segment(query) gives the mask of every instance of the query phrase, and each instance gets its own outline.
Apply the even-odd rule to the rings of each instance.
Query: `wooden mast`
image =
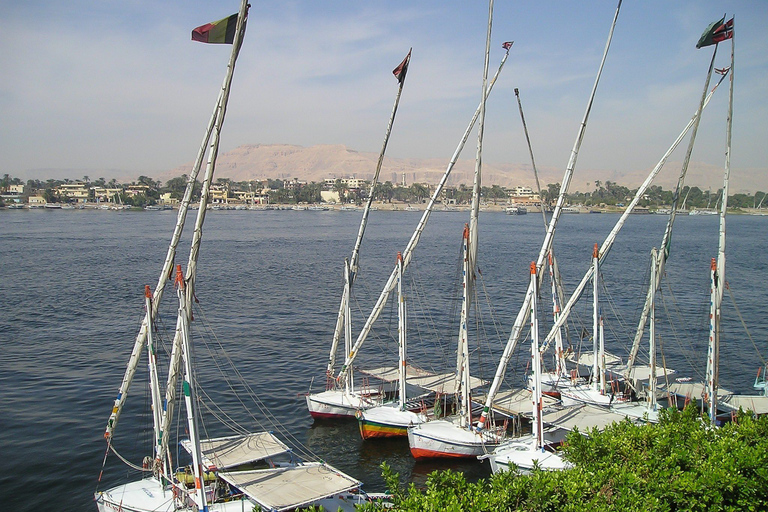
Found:
[[[586,130],[587,123],[598,85],[607,57],[608,52],[620,10],[622,0],[619,0],[611,26],[606,44],[599,68],[582,121],[579,127],[572,151],[566,168],[557,202],[536,262],[537,272],[541,271],[546,256],[551,249],[555,230],[573,174],[579,152]],[[478,424],[478,429],[484,428],[490,409],[503,380],[507,365],[518,342],[522,332],[523,326],[529,314],[530,302],[535,299],[532,294],[532,288],[529,286],[523,303],[515,320],[511,333],[501,357],[494,379],[489,390],[480,420]]]
[[[440,181],[436,187],[425,210],[404,251],[402,251],[404,270],[408,266],[423,231],[435,205],[468,139],[472,129],[480,114],[481,106],[478,106],[457,147]],[[367,337],[374,323],[382,312],[387,301],[396,284],[397,268],[394,268],[373,308],[361,330],[353,347],[336,377],[337,381],[344,379]],[[508,57],[508,48],[495,74],[488,86],[489,95]]]

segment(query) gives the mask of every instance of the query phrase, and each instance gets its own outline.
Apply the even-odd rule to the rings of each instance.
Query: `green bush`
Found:
[[[526,476],[518,472],[501,473],[474,483],[467,482],[462,474],[447,470],[432,473],[423,488],[401,486],[398,474],[392,472],[386,463],[382,464],[383,475],[394,502],[394,511],[508,511],[751,511],[768,510],[768,417],[758,418],[739,412],[734,421],[715,429],[691,406],[682,411],[663,410],[659,424],[636,425],[627,420],[613,425],[602,432],[593,429],[586,438],[576,431],[569,436],[562,452],[575,466],[571,469],[558,472],[536,471]],[[374,505],[364,510],[375,510]]]

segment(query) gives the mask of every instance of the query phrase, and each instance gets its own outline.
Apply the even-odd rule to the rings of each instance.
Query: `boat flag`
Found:
[[[707,29],[704,32],[696,45],[696,48],[700,48],[718,43],[724,41],[733,37],[733,29],[734,21],[733,17],[725,23],[725,16],[723,18],[709,25]]]
[[[512,46],[514,42],[515,41],[507,41],[502,44],[502,48],[508,51]]]
[[[411,47],[408,54],[402,62],[393,70],[393,74],[401,84],[404,82],[408,68],[411,56],[412,48]]]
[[[192,30],[192,40],[205,43],[226,44],[233,44],[234,40],[238,15],[237,13],[226,18],[203,25]]]

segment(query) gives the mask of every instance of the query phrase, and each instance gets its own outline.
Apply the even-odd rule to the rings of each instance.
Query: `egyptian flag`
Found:
[[[700,48],[712,45],[733,38],[733,26],[734,22],[733,18],[726,22],[724,17],[722,19],[711,24],[704,32],[696,45],[696,48]]]
[[[393,71],[394,76],[396,77],[399,83],[403,84],[405,79],[409,64],[411,56],[412,49],[411,47],[408,54],[405,58]]]
[[[228,44],[233,44],[235,36],[238,14],[234,14],[226,18],[197,27],[192,32],[192,40],[205,43]]]

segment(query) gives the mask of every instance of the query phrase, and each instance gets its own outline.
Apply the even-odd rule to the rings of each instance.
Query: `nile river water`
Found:
[[[3,510],[95,510],[93,499],[105,449],[103,433],[143,312],[143,285],[156,283],[176,217],[176,212],[42,211],[0,211],[0,440],[4,465],[0,480]],[[314,378],[314,390],[323,389],[323,377],[341,292],[343,260],[350,255],[361,214],[327,211],[224,211],[207,213],[195,293],[202,307],[194,324],[206,322],[275,421],[305,449],[362,481],[368,491],[384,490],[379,466],[385,460],[406,480],[421,484],[432,469],[457,468],[474,480],[489,475],[488,466],[473,462],[414,463],[405,440],[361,441],[355,422],[312,422],[303,398]],[[710,258],[716,256],[717,216],[679,216],[676,223],[661,316],[672,317],[675,329],[662,330],[662,349],[668,366],[698,378],[705,367]],[[409,312],[421,309],[430,326],[421,328],[418,313],[409,318],[409,343],[414,363],[449,365],[455,351],[455,295],[461,232],[467,213],[433,213],[410,272]],[[545,231],[541,215],[509,216],[499,213],[481,213],[479,259],[484,285],[482,307],[492,309],[493,317],[477,328],[489,338],[487,355],[474,354],[480,376],[490,379],[529,279],[528,266],[536,257]],[[636,324],[648,273],[650,248],[659,244],[667,218],[659,215],[631,216],[602,270],[606,290],[604,308],[622,315],[613,327],[606,327],[610,349],[625,354],[627,335]],[[768,353],[768,326],[765,321],[768,217],[728,216],[728,280],[739,311],[758,349]],[[355,335],[419,220],[419,212],[373,212],[363,247],[353,314]],[[602,243],[619,215],[563,215],[554,241],[566,291],[570,292],[589,266],[593,243]],[[720,386],[749,393],[760,360],[726,294]],[[390,355],[393,314],[387,307],[368,346],[372,363],[393,362]],[[121,419],[128,438],[115,441],[125,456],[138,463],[146,453],[138,442],[146,436],[128,421],[129,410]],[[131,473],[110,456],[101,487],[114,485]],[[174,293],[167,289],[160,328],[167,333],[174,328]],[[521,347],[507,381],[519,386],[528,357]],[[573,332],[591,328],[590,298],[586,296]],[[224,386],[223,382],[198,377],[212,393]],[[185,265],[189,236],[185,235],[177,262]],[[147,397],[137,389],[130,398],[143,406]]]

